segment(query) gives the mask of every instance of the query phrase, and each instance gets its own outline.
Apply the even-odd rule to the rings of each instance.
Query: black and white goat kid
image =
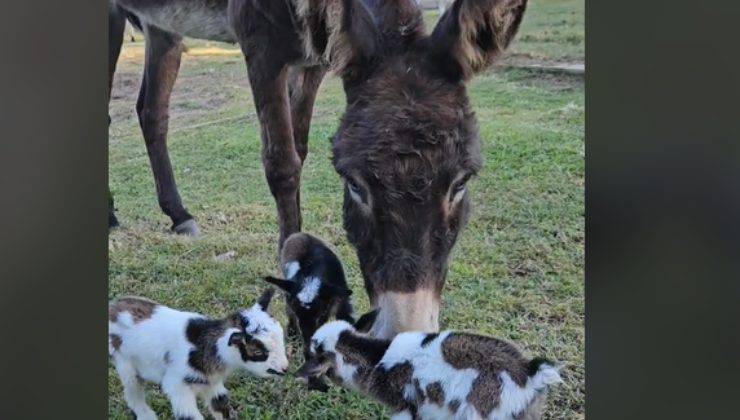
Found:
[[[223,319],[210,319],[198,313],[179,311],[141,297],[121,297],[109,303],[109,352],[123,385],[124,399],[139,420],[158,418],[147,404],[142,380],[158,383],[171,402],[173,414],[178,419],[202,419],[196,397],[203,399],[215,419],[235,419],[236,415],[229,403],[224,381],[232,371],[240,368],[260,377],[281,376],[288,370],[282,327],[266,311],[275,289],[267,289],[251,308],[240,310]]]
[[[393,411],[393,420],[410,419],[524,419],[531,420],[541,418],[548,386],[561,382],[559,373],[560,367],[542,358],[529,359],[524,357],[514,345],[499,339],[471,334],[446,331],[439,333],[407,332],[398,334],[393,340],[381,340],[359,333],[349,324],[343,321],[333,321],[322,326],[314,335],[311,342],[311,357],[298,372],[298,376],[309,377],[325,375],[341,386],[367,394],[388,406]]]
[[[304,347],[304,354],[307,361],[310,340],[315,331],[332,317],[349,322],[354,324],[353,309],[350,299],[352,292],[348,287],[342,265],[338,257],[323,241],[309,234],[298,232],[288,237],[283,246],[280,259],[285,279],[265,276],[266,281],[279,287],[286,293],[286,310],[289,322],[288,327],[288,336],[301,335]],[[317,378],[309,378],[309,389],[326,390],[326,385]],[[369,329],[373,319],[366,316],[362,321],[362,329]],[[377,314],[371,313],[372,318]]]

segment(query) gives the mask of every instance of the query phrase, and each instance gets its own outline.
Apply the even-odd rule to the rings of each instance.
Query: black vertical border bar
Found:
[[[3,1],[0,17],[0,283],[0,389],[0,419],[74,418],[79,419],[101,419],[107,416],[107,356],[105,308],[107,301],[107,2],[98,0],[81,1]]]
[[[739,335],[740,279],[740,58],[738,54],[740,3],[704,1],[586,1],[586,144],[586,417],[594,419],[625,419],[658,418],[684,419],[737,417],[736,401],[740,391]]]

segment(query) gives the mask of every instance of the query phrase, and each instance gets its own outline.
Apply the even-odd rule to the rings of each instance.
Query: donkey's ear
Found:
[[[277,286],[283,290],[290,293],[293,288],[295,284],[294,282],[270,276],[267,276],[262,279],[267,282]]]
[[[454,4],[441,17],[430,38],[431,58],[440,70],[448,77],[454,80],[468,79],[473,75],[489,67],[507,47],[519,28],[528,0],[455,0]]]
[[[333,71],[345,78],[353,78],[366,67],[369,62],[375,57],[379,49],[380,32],[370,12],[361,0],[297,0],[297,14],[306,24],[307,35],[305,45],[307,55],[323,57]]]
[[[266,311],[275,292],[274,288],[271,287],[266,290],[263,293],[258,300],[257,303],[263,311]]]

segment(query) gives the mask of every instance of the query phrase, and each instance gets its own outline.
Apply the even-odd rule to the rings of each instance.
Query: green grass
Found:
[[[522,56],[544,61],[550,61],[583,62],[585,49],[584,20],[585,16],[585,0],[530,0],[518,34],[510,46],[507,55],[512,56]],[[424,12],[425,21],[428,33],[432,31],[439,17],[437,10]]]
[[[584,418],[584,86],[581,78],[553,76],[510,68],[500,68],[474,78],[468,89],[480,125],[485,167],[469,187],[474,211],[453,252],[440,316],[443,328],[485,333],[516,341],[531,355],[543,355],[569,363],[563,374],[565,382],[549,399],[548,418]],[[260,160],[259,129],[242,59],[238,54],[201,55],[196,52],[210,43],[190,42],[191,56],[186,54],[172,100],[170,152],[183,201],[198,220],[205,235],[194,242],[168,233],[169,220],[158,208],[149,163],[133,110],[141,71],[141,44],[127,44],[119,67],[111,109],[110,180],[122,226],[110,234],[110,297],[126,294],[140,294],[174,307],[220,316],[253,302],[265,285],[258,279],[268,273],[277,274],[276,246],[277,232],[275,205],[267,187]],[[326,78],[317,99],[310,137],[310,152],[303,173],[302,191],[304,230],[324,238],[334,246],[345,265],[358,312],[369,310],[356,258],[341,226],[341,186],[330,162],[329,136],[333,133],[345,104],[341,85],[336,78]],[[261,380],[239,375],[226,383],[242,419],[351,419],[387,417],[388,411],[365,397],[333,387],[329,394],[308,393],[295,379]],[[583,3],[569,1],[532,1],[514,50],[547,55],[547,59],[582,59],[583,46],[564,42],[569,35],[554,33],[552,23],[575,10],[573,32],[582,37]],[[109,368],[109,418],[128,418],[117,375]],[[149,402],[163,419],[171,416],[169,405],[157,387],[150,387]],[[300,343],[289,343],[293,372],[301,364]],[[218,263],[212,257],[232,249],[238,253],[233,261]],[[279,298],[273,310],[284,325],[283,304]],[[543,33],[554,40],[540,43]]]

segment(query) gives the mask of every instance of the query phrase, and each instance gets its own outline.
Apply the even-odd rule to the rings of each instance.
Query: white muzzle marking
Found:
[[[375,337],[385,339],[393,338],[397,333],[409,331],[436,332],[440,329],[438,319],[440,307],[440,303],[436,293],[429,289],[422,289],[411,293],[384,292],[377,297],[375,304],[381,310],[369,334]]]

